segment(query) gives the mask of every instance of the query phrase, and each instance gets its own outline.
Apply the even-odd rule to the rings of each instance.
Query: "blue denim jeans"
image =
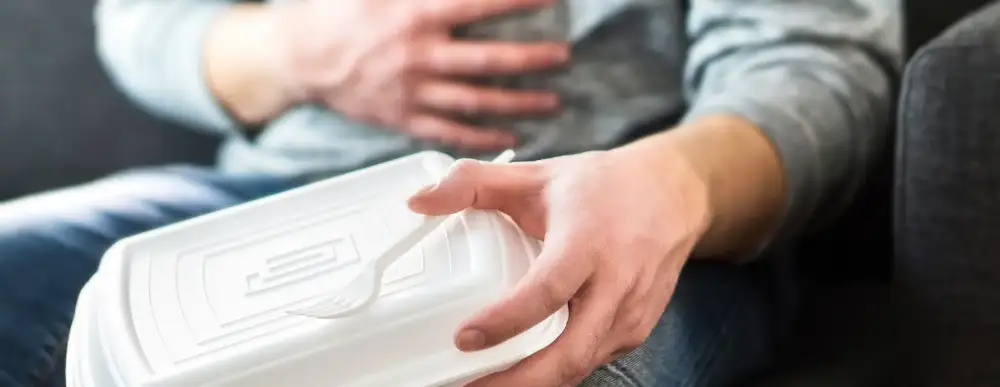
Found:
[[[268,176],[228,175],[200,168],[170,167],[124,173],[81,186],[54,191],[0,204],[0,387],[64,386],[63,355],[78,293],[96,269],[105,250],[120,238],[289,189],[297,183]],[[583,385],[588,386],[725,386],[768,364],[773,335],[762,291],[744,268],[719,264],[691,264],[683,273],[676,296],[650,339],[636,351],[596,371]]]

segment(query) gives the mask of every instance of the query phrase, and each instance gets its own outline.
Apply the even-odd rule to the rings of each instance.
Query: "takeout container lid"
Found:
[[[67,375],[69,387],[184,387],[203,386],[392,387],[453,385],[506,367],[550,344],[563,331],[569,314],[565,308],[537,326],[495,348],[463,354],[454,347],[453,335],[461,322],[510,291],[540,252],[540,242],[530,237],[499,212],[468,210],[400,259],[387,271],[380,299],[359,314],[344,319],[322,320],[292,315],[285,312],[315,300],[348,280],[363,262],[422,219],[404,206],[407,196],[442,176],[455,159],[437,152],[423,152],[122,240],[108,251],[98,271],[81,294],[69,344]]]

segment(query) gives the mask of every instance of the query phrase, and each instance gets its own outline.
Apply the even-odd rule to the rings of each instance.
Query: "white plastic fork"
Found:
[[[425,216],[423,221],[373,259],[364,263],[359,274],[352,279],[343,287],[303,308],[287,311],[291,314],[321,319],[329,319],[340,318],[355,314],[360,310],[369,306],[377,299],[381,291],[384,272],[401,257],[418,245],[429,235],[444,223],[458,216],[459,212],[445,216]],[[496,163],[509,163],[515,156],[513,150],[506,150],[491,162]]]

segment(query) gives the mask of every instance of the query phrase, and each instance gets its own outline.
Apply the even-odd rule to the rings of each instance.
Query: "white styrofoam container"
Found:
[[[307,387],[422,387],[455,385],[506,367],[550,344],[564,329],[568,315],[565,308],[536,327],[493,349],[465,354],[454,348],[453,335],[461,322],[507,292],[523,276],[540,250],[540,243],[524,234],[511,220],[496,212],[468,210],[394,264],[387,273],[380,299],[358,315],[336,320],[320,320],[286,314],[287,310],[309,303],[349,279],[359,264],[421,220],[405,207],[406,198],[421,186],[434,182],[455,161],[442,153],[424,152],[119,241],[107,252],[99,270],[81,294],[71,332],[67,365],[68,387],[181,387],[213,386],[268,387],[288,386]]]

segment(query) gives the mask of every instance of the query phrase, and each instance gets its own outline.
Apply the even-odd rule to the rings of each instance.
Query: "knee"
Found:
[[[40,220],[3,225],[0,229],[0,289],[0,293],[6,293],[8,297],[17,294],[29,296],[33,289],[39,290],[67,288],[72,289],[80,288],[96,270],[107,243],[106,238],[71,225],[59,222],[46,223]]]
[[[33,381],[61,371],[55,367],[55,358],[65,339],[80,290],[96,271],[103,244],[70,224],[35,218],[14,222],[0,222],[0,317],[0,385],[35,385]]]
[[[24,282],[29,281],[46,283],[60,280],[51,276],[87,278],[95,270],[102,254],[109,244],[114,242],[110,233],[111,224],[101,206],[97,187],[80,186],[31,196],[0,204],[0,286],[6,287],[8,281],[19,283],[21,287],[34,286]]]

